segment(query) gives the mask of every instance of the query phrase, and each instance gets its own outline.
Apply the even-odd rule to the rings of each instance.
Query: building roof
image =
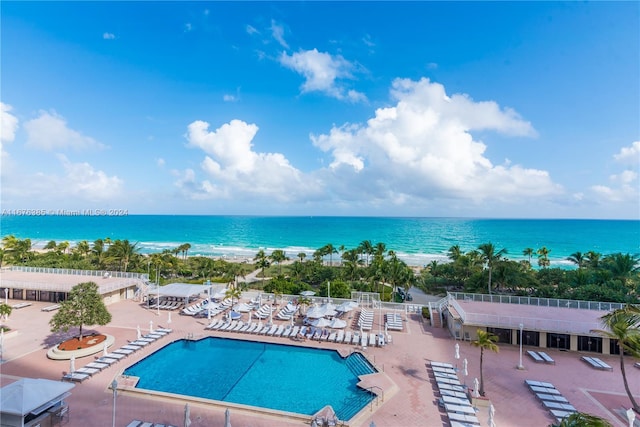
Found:
[[[116,290],[140,285],[145,281],[139,273],[126,273],[94,271],[35,268],[14,268],[3,268],[0,277],[0,287],[57,292],[70,292],[73,287],[84,282],[93,282],[98,285],[100,294],[105,294]]]
[[[22,416],[32,413],[36,415],[43,412],[47,409],[61,401],[70,394],[69,392],[75,385],[71,383],[44,379],[23,378],[0,389],[1,413]]]
[[[150,296],[158,295],[172,297],[185,298],[200,294],[211,287],[208,285],[199,285],[180,283],[172,283],[167,285],[158,287],[149,287],[148,292]]]

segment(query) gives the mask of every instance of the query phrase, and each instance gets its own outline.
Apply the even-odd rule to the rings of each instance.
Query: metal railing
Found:
[[[4,280],[4,279],[0,281],[0,287],[4,288],[32,290],[56,292],[69,292],[73,286],[72,284],[51,283],[28,281],[22,281]],[[103,294],[133,286],[139,286],[141,283],[139,279],[127,279],[121,281],[105,283],[99,281],[99,292]]]
[[[469,293],[449,292],[448,296],[457,300],[462,300],[478,302],[485,302],[509,304],[530,305],[534,306],[549,307],[579,309],[605,311],[610,311],[625,307],[623,303],[606,302],[588,301],[561,299],[520,296],[479,294]]]
[[[149,279],[149,275],[145,273],[126,272],[99,270],[84,270],[70,269],[52,268],[40,267],[18,266],[11,266],[10,271],[18,271],[30,273],[42,273],[51,274],[72,275],[98,277],[106,277],[147,280]]]

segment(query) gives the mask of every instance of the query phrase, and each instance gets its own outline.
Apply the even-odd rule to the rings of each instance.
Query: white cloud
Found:
[[[229,94],[224,94],[223,97],[223,101],[228,102],[234,102],[237,100],[235,95]]]
[[[184,32],[189,32],[193,30],[193,27],[191,23],[186,23],[184,26]]]
[[[256,28],[251,25],[247,24],[245,28],[247,33],[250,35],[257,34],[259,35],[260,33]]]
[[[58,173],[26,173],[16,168],[16,174],[12,174],[5,182],[3,189],[3,196],[23,206],[32,206],[34,202],[38,203],[40,208],[50,208],[68,203],[85,208],[97,208],[89,202],[104,201],[112,201],[122,195],[123,181],[116,176],[109,176],[103,171],[97,170],[87,162],[72,163],[66,156],[59,154],[55,156],[59,161],[62,168]]]
[[[93,138],[84,135],[78,131],[69,128],[65,119],[53,112],[40,111],[39,117],[25,122],[24,128],[27,133],[27,138],[26,145],[29,147],[47,151],[66,149],[85,149],[89,148],[98,149],[105,147]]]
[[[366,96],[363,94],[354,90],[348,90],[337,81],[343,79],[353,79],[352,71],[356,69],[355,65],[348,61],[340,55],[333,56],[328,53],[320,52],[316,49],[311,50],[304,50],[288,55],[285,51],[281,54],[279,60],[282,65],[297,72],[305,77],[305,81],[301,87],[303,93],[318,91],[340,100],[345,100],[353,102],[366,101]]]
[[[534,197],[551,197],[561,193],[561,188],[552,182],[548,172],[505,163],[496,167],[484,154],[486,147],[484,143],[474,140],[471,132],[475,130],[492,130],[510,135],[533,136],[535,131],[529,122],[525,121],[513,110],[501,108],[494,102],[475,102],[466,95],[458,94],[447,96],[443,86],[425,79],[418,80],[396,79],[393,83],[391,93],[396,105],[376,110],[375,116],[362,125],[350,124],[332,128],[328,135],[311,136],[313,144],[334,157],[325,176],[335,186],[345,183],[342,192],[345,198],[350,193],[358,193],[362,199],[383,200],[406,204],[416,201],[425,202],[436,199],[460,199],[479,202],[486,200],[499,200],[509,203]]]
[[[189,147],[199,148],[207,154],[201,164],[202,171],[206,173],[208,179],[198,182],[194,171],[189,169],[179,175],[176,185],[184,191],[191,199],[209,199],[233,196],[234,199],[265,198],[271,201],[288,202],[311,196],[318,190],[312,180],[305,178],[299,170],[293,167],[281,153],[261,153],[253,151],[252,141],[259,128],[254,124],[249,124],[240,120],[233,120],[213,131],[209,131],[209,124],[203,121],[195,121],[188,126],[187,139]]]
[[[635,141],[628,147],[623,147],[620,152],[614,155],[614,159],[619,162],[634,165],[640,164],[640,141]]]
[[[0,143],[8,142],[12,142],[15,138],[15,134],[17,130],[19,121],[11,112],[13,108],[10,105],[0,102]]]
[[[156,161],[157,166],[162,168],[163,167],[165,166],[166,162],[163,158],[157,158]]]
[[[103,37],[104,40],[112,40],[116,38],[115,34],[107,32],[104,32],[102,37]]]
[[[271,20],[271,26],[270,28],[272,36],[280,45],[286,49],[289,49],[289,45],[287,43],[284,38],[284,27],[281,25],[277,24],[275,20]]]

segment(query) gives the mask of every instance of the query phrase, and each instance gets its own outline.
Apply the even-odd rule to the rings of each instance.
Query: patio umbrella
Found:
[[[480,397],[479,388],[479,382],[477,376],[475,379],[474,377],[473,388],[473,397],[478,398]]]
[[[634,410],[631,408],[626,411],[626,415],[629,422],[629,427],[633,427],[636,417]]]
[[[136,329],[137,331],[137,338],[138,340],[141,339],[141,330],[139,325],[138,324]]]
[[[103,356],[107,356],[108,354],[108,349],[107,344],[108,343],[104,342],[103,347]]]
[[[343,320],[337,318],[333,318],[328,326],[333,329],[341,329],[346,327],[346,322]]]
[[[242,314],[235,311],[231,311],[230,314],[231,321],[232,320],[237,320],[241,318],[242,316]]]
[[[314,296],[316,292],[308,290],[307,291],[303,291],[299,294],[302,296],[307,297]]]
[[[150,319],[149,326],[150,333],[153,333],[153,321],[151,320]]]
[[[227,408],[225,411],[225,422],[224,427],[231,427],[230,416],[230,410]]]
[[[489,408],[489,409],[488,426],[491,427],[495,427],[494,417],[495,413],[495,409],[492,403]]]
[[[463,361],[462,372],[465,377],[468,375],[468,362],[466,358]]]
[[[311,322],[311,325],[316,327],[320,327],[321,328],[329,326],[331,322],[330,320],[324,318],[320,318]]]
[[[190,414],[190,410],[188,402],[186,405],[185,403],[184,416],[184,427],[188,427],[191,425]]]
[[[324,311],[321,306],[313,306],[312,308],[308,310],[306,315],[308,318],[315,319],[321,318],[325,316]]]
[[[352,301],[348,301],[343,303],[336,307],[336,310],[340,312],[347,312],[351,311],[359,305],[356,302]]]
[[[72,355],[70,361],[70,373],[76,372],[75,371],[75,357],[76,356]]]
[[[460,358],[460,351],[459,353],[460,348],[458,343],[456,343],[454,348],[455,348],[454,358],[457,360],[461,359]]]
[[[168,318],[167,323],[170,324],[171,324],[172,321],[171,316],[171,312],[168,312]]]

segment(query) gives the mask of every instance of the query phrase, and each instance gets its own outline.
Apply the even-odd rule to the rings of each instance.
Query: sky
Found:
[[[54,210],[117,209],[133,214],[290,215],[640,219],[640,2],[141,2],[2,2],[0,6],[1,200],[3,215],[23,209]]]

